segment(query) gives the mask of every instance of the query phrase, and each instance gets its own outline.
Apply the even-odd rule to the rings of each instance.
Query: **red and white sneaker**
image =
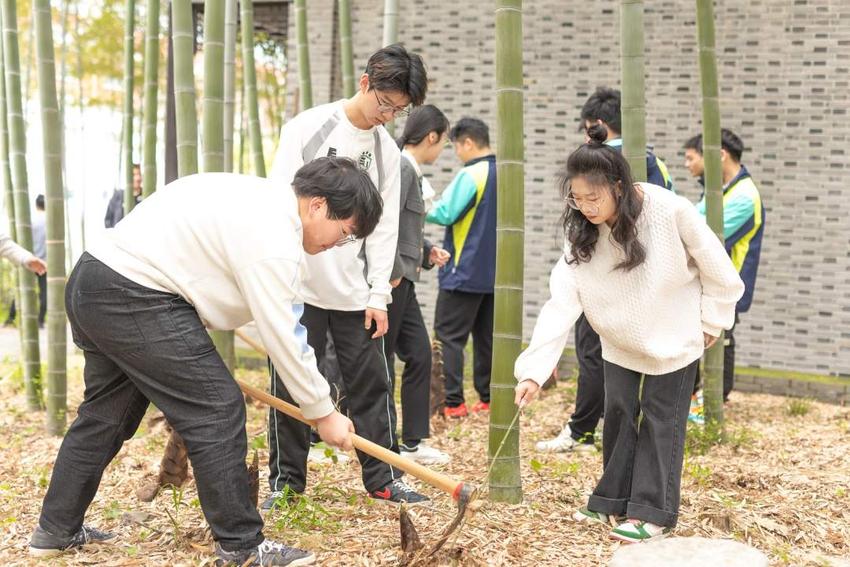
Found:
[[[462,403],[458,406],[454,407],[446,406],[444,409],[444,413],[445,417],[456,419],[462,418],[468,416],[468,411],[465,403]]]
[[[489,402],[480,401],[472,406],[471,411],[472,413],[489,412],[490,406]]]

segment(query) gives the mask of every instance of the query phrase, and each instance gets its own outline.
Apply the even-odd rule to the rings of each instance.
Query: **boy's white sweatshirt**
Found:
[[[127,216],[88,249],[90,254],[123,276],[144,287],[179,295],[194,306],[204,324],[211,330],[232,330],[254,320],[263,342],[286,387],[308,419],[324,417],[333,411],[327,382],[318,371],[314,354],[306,340],[306,331],[299,322],[304,309],[300,294],[300,271],[303,264],[302,230],[296,197],[293,191],[267,179],[227,173],[205,173],[184,177],[166,186],[144,200]]]
[[[736,303],[743,293],[744,286],[723,246],[689,202],[665,189],[651,184],[640,184],[645,196],[637,225],[638,237],[646,249],[646,261],[629,272],[614,268],[625,256],[613,240],[609,226],[599,225],[599,238],[590,262],[568,265],[563,255],[554,267],[550,279],[550,298],[540,312],[529,346],[515,362],[515,375],[518,381],[532,379],[541,385],[547,380],[562,354],[570,330],[582,311],[601,338],[603,360],[641,373],[658,375],[676,371],[697,359],[703,354],[704,332],[714,336],[733,325]]]
[[[306,161],[330,155],[351,158],[367,171],[383,199],[383,214],[374,232],[365,239],[346,246],[334,248],[319,255],[307,257],[303,282],[303,295],[307,303],[325,309],[345,311],[361,311],[368,307],[385,310],[390,302],[392,289],[389,282],[395,258],[398,235],[400,184],[400,150],[383,125],[364,130],[355,127],[346,116],[343,107],[345,99],[306,110],[287,122],[282,129],[270,176],[284,187],[290,187],[296,172],[305,162],[304,150],[316,133],[334,116],[337,120],[324,142]],[[383,169],[383,185],[379,184],[375,144],[376,131],[381,144],[380,152]]]

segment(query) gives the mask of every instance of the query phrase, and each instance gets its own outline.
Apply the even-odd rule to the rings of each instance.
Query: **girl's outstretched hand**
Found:
[[[515,388],[515,404],[521,408],[525,407],[534,399],[541,387],[534,380],[527,379],[519,383]]]

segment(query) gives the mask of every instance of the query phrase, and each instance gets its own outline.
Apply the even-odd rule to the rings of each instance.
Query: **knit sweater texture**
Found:
[[[645,198],[636,226],[638,237],[646,251],[646,261],[629,271],[614,267],[626,257],[606,224],[598,225],[599,237],[590,262],[568,263],[569,247],[554,267],[550,279],[550,298],[540,312],[529,346],[515,362],[515,375],[518,381],[531,379],[542,385],[547,380],[562,354],[571,328],[583,311],[601,340],[603,359],[619,366],[649,375],[660,375],[675,371],[698,359],[703,353],[704,333],[716,336],[733,325],[736,303],[743,293],[744,285],[720,242],[688,201],[659,186],[640,183]]]

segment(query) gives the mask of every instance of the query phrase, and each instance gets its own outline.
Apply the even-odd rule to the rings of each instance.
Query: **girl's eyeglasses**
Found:
[[[565,199],[568,206],[573,209],[592,216],[598,214],[600,210],[599,206],[605,202],[606,196],[599,197],[594,195],[592,199],[576,199],[570,191]]]

